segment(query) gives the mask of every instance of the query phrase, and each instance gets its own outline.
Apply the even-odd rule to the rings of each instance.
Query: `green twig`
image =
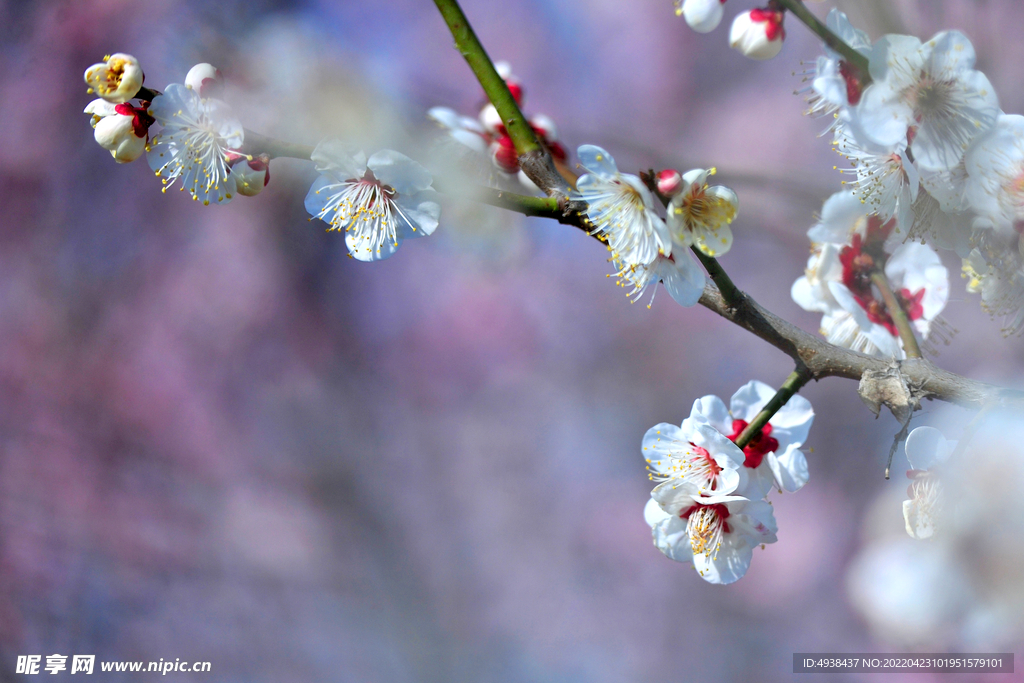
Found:
[[[876,269],[871,275],[871,282],[879,289],[887,310],[894,322],[908,358],[922,358],[922,354],[909,320],[905,311],[898,301],[890,286],[884,273]]]
[[[788,10],[799,20],[824,41],[826,45],[842,56],[843,60],[860,71],[860,84],[865,89],[871,82],[868,58],[854,49],[833,32],[811,12],[807,9],[802,0],[772,0],[777,4]]]
[[[315,148],[311,146],[294,143],[265,136],[246,129],[244,133],[244,142],[241,151],[247,154],[256,155],[263,153],[267,154],[270,158],[286,157],[300,159],[309,161]]]
[[[695,246],[690,249],[697,257],[707,271],[712,280],[714,281],[726,302],[731,306],[735,307],[740,305],[743,300],[744,296],[743,292],[736,286],[716,258],[706,255]]]
[[[745,448],[750,442],[770,420],[788,401],[794,395],[814,376],[805,366],[801,366],[794,370],[773,397],[740,434],[736,441],[736,445],[741,449]]]
[[[501,76],[497,72],[491,60],[473,30],[461,8],[456,0],[435,0],[436,5],[452,33],[456,47],[465,59],[491,102],[495,106],[516,149],[520,155],[541,150],[541,145]]]

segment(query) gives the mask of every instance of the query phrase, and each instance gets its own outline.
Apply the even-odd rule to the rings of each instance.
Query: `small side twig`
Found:
[[[891,464],[895,453],[898,448],[899,444],[906,440],[908,435],[909,425],[913,415],[913,411],[908,411],[906,416],[902,423],[900,431],[895,436],[888,457],[887,463],[884,474],[884,479],[889,480],[890,474]]]
[[[772,398],[747,426],[741,433],[735,443],[742,451],[750,442],[782,407],[805,385],[813,378],[813,374],[801,363],[790,375]]]
[[[900,338],[903,343],[904,350],[908,358],[922,358],[922,354],[912,327],[905,311],[892,290],[884,273],[876,269],[871,275],[871,281],[879,290],[886,308],[896,327]]]

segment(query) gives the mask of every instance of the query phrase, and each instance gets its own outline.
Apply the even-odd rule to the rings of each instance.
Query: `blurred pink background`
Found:
[[[650,489],[638,448],[648,426],[681,420],[699,395],[729,396],[751,378],[778,385],[792,369],[787,357],[701,308],[682,309],[662,292],[651,309],[629,303],[609,279],[605,248],[576,230],[487,208],[446,204],[436,235],[408,243],[389,261],[369,265],[347,258],[342,239],[306,215],[301,202],[315,174],[308,162],[275,160],[265,193],[206,208],[177,192],[164,194],[143,161],[119,167],[91,140],[82,71],[109,51],[138,55],[152,88],[181,81],[191,64],[209,60],[227,75],[230,100],[248,128],[310,144],[328,134],[417,156],[435,132],[425,119],[426,108],[443,104],[473,116],[483,98],[431,2],[220,2],[0,2],[0,615],[0,680],[13,680],[17,654],[96,654],[98,660],[178,658],[213,662],[210,674],[170,674],[180,681],[479,681],[790,680],[793,652],[891,652],[898,646],[873,634],[846,594],[848,565],[871,534],[864,521],[872,500],[897,490],[891,513],[898,524],[906,458],[898,453],[891,482],[881,476],[896,423],[887,413],[875,421],[848,380],[829,379],[804,390],[818,414],[809,442],[810,483],[799,493],[774,498],[780,542],[756,553],[749,575],[732,587],[712,586],[654,549],[641,513]],[[466,0],[463,6],[493,58],[509,60],[526,87],[526,111],[554,116],[568,149],[587,142],[607,147],[623,169],[712,166],[741,196],[735,247],[721,262],[763,305],[812,331],[819,321],[792,303],[788,289],[805,267],[812,216],[840,183],[822,121],[803,117],[799,62],[819,55],[817,42],[791,18],[784,52],[772,62],[754,63],[727,48],[728,20],[750,3],[729,1],[723,27],[702,37],[674,16],[671,1],[527,0],[507,3]],[[1013,0],[873,1],[814,4],[820,16],[837,5],[874,38],[895,30],[926,37],[945,27],[966,31],[1007,112],[1024,112],[1020,71],[1024,5]],[[944,316],[960,332],[937,362],[972,377],[1024,387],[1022,339],[1004,339],[957,277],[959,264],[949,258],[953,294]],[[940,426],[954,431],[971,416],[957,411]],[[918,424],[933,423],[939,406],[927,405]]]

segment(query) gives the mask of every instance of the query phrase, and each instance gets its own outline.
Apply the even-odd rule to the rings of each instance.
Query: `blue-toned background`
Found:
[[[0,2],[0,680],[13,680],[17,654],[96,654],[98,659],[212,661],[210,674],[168,674],[179,681],[504,681],[790,680],[793,651],[890,652],[903,645],[881,635],[846,593],[850,563],[873,537],[870,508],[882,494],[889,525],[901,529],[902,452],[891,483],[881,477],[896,422],[887,413],[875,421],[847,380],[829,379],[804,390],[818,414],[808,445],[812,480],[800,493],[774,498],[780,542],[756,553],[749,575],[732,587],[711,586],[655,550],[641,513],[650,488],[638,447],[644,431],[657,422],[679,422],[701,394],[729,395],[752,377],[778,385],[792,369],[786,356],[701,308],[681,309],[663,292],[652,306],[630,305],[610,279],[605,248],[576,230],[483,207],[447,203],[436,235],[408,243],[389,261],[369,265],[347,258],[342,239],[306,215],[301,202],[315,174],[307,162],[276,160],[265,193],[206,208],[177,192],[164,194],[144,162],[119,166],[91,140],[82,71],[109,51],[138,55],[152,88],[181,81],[191,64],[209,60],[226,73],[229,99],[248,128],[310,144],[331,133],[372,151],[389,146],[417,156],[435,132],[423,112],[439,104],[474,115],[483,97],[431,2],[161,2],[83,0],[72,2]],[[803,117],[799,60],[814,60],[820,49],[804,28],[790,19],[784,52],[770,63],[750,62],[726,47],[728,20],[749,3],[731,0],[723,27],[700,37],[674,16],[670,0],[465,1],[464,8],[493,57],[509,60],[526,87],[526,112],[552,115],[568,149],[587,142],[607,147],[623,169],[713,166],[741,198],[735,246],[721,262],[763,305],[813,331],[819,322],[788,297],[809,253],[805,231],[840,180],[822,121]],[[960,28],[970,36],[1006,111],[1024,112],[1022,4],[1014,1],[848,1],[835,3],[872,35]],[[1005,339],[963,287],[952,259],[952,297],[944,317],[960,332],[937,361],[954,371],[1015,386],[1024,384],[1022,339]],[[927,406],[920,421],[955,430],[971,416]],[[931,648],[965,647],[953,638],[926,643]],[[1000,644],[1013,650],[1020,633],[1010,629]]]

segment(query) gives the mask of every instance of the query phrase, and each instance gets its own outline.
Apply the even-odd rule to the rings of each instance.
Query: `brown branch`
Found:
[[[708,282],[699,303],[733,323],[749,331],[787,354],[798,364],[802,363],[813,375],[815,380],[832,376],[858,380],[868,373],[884,374],[892,368],[892,361],[876,358],[834,345],[797,327],[767,310],[745,294],[739,305],[732,307],[725,301],[715,284]],[[1003,388],[966,378],[938,367],[926,359],[909,359],[898,362],[899,370],[918,398],[937,399],[970,408],[979,409],[991,403],[1001,407],[1024,410],[1024,391]]]

